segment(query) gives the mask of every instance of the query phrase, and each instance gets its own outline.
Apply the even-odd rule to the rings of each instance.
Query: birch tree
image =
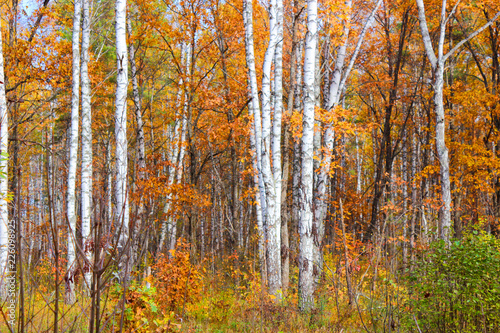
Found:
[[[446,143],[446,127],[445,112],[443,100],[444,73],[446,61],[464,44],[476,36],[491,25],[500,15],[498,11],[491,20],[455,45],[446,53],[444,52],[445,40],[447,32],[446,28],[449,21],[454,15],[460,3],[458,0],[449,13],[447,11],[447,0],[442,0],[441,6],[439,31],[437,49],[437,55],[433,45],[429,30],[425,12],[425,8],[423,0],[416,0],[418,11],[418,18],[425,51],[431,65],[432,73],[432,86],[434,93],[433,100],[436,116],[436,148],[440,166],[441,186],[442,212],[439,224],[439,237],[448,242],[451,234],[451,191],[448,149]]]
[[[135,59],[136,50],[133,42],[131,42],[129,46],[129,56],[132,84],[132,89],[134,105],[134,111],[136,122],[136,139],[135,158],[136,178],[135,182],[143,182],[145,175],[145,169],[146,165],[145,160],[145,141],[143,123],[141,95],[140,97],[138,78],[138,72]],[[144,211],[144,203],[142,197],[137,204],[135,213],[136,217],[132,232],[134,239],[133,251],[132,255],[134,264],[136,261],[136,253],[139,249],[139,238],[137,236],[141,228]],[[127,17],[127,30],[130,38],[132,35],[132,26],[130,16],[129,14]]]
[[[71,304],[75,303],[74,284],[74,272],[76,268],[76,253],[75,249],[76,239],[76,224],[77,220],[76,209],[76,179],[78,152],[79,128],[79,106],[80,74],[80,39],[81,21],[82,5],[81,0],[74,0],[74,9],[72,37],[72,87],[71,110],[71,127],[69,149],[69,163],[68,174],[67,197],[66,207],[67,209],[68,233],[68,238],[66,288],[66,295],[65,299],[66,303]]]
[[[256,214],[259,237],[258,244],[259,257],[261,265],[261,269],[262,277],[266,276],[265,257],[265,235],[264,226],[265,204],[265,193],[261,170],[261,156],[260,154],[261,148],[260,110],[254,50],[253,27],[253,15],[252,0],[244,0],[243,5],[243,15],[245,30],[245,37],[246,59],[248,78],[248,84],[250,88],[248,93],[251,100],[249,107],[249,116],[253,118],[252,130],[250,132],[250,142],[252,153],[252,165],[254,170],[253,177],[254,183],[258,190],[256,197]]]
[[[313,147],[314,135],[315,109],[315,63],[317,48],[318,29],[317,4],[317,0],[307,0],[307,31],[305,43],[304,77],[303,110],[302,154],[300,193],[301,199],[299,229],[300,240],[299,249],[299,308],[303,311],[307,311],[314,307],[314,284],[313,267],[314,263],[313,258],[313,179],[314,175],[313,164],[314,151]]]
[[[8,117],[5,88],[4,62],[3,53],[1,27],[0,28],[0,177],[0,258],[0,296],[4,296],[4,279],[6,275],[7,268],[8,246],[8,223],[9,219],[8,214],[8,204],[7,200],[8,188],[8,162],[7,158],[8,140]]]
[[[282,175],[281,166],[281,120],[283,107],[282,102],[282,67],[283,7],[282,0],[271,0],[269,4],[269,19],[270,33],[268,45],[265,53],[262,72],[262,94],[261,111],[258,104],[258,93],[253,42],[252,5],[250,1],[245,1],[245,23],[246,57],[250,87],[250,96],[252,100],[250,113],[254,115],[253,134],[255,139],[256,157],[256,162],[259,186],[260,201],[262,210],[266,249],[267,280],[270,293],[280,299],[281,279],[281,180]],[[271,96],[271,72],[273,61],[275,65],[275,92],[274,105]],[[274,116],[271,120],[271,115],[274,110]]]
[[[292,168],[292,177],[294,180],[295,172],[291,162],[291,158],[293,151],[291,147],[292,134],[289,124],[285,124],[284,133],[283,154],[283,162],[281,194],[281,208],[282,212],[281,221],[281,246],[282,268],[282,286],[285,292],[289,286],[290,252],[290,235],[289,228],[290,214],[289,205],[287,205],[287,196],[289,181],[288,181]],[[301,57],[298,36],[298,27],[300,23],[300,17],[303,9],[299,9],[299,0],[293,0],[292,29],[292,39],[290,67],[289,75],[290,79],[288,95],[287,108],[288,117],[292,116],[294,109],[299,109],[294,105],[298,102],[295,98],[295,92],[300,90],[299,86],[300,76],[300,61],[297,60]],[[292,225],[293,235],[296,232],[294,226],[298,219],[292,219]],[[293,160],[300,156],[294,156]],[[292,188],[292,191],[296,191],[296,188]]]
[[[115,127],[116,151],[115,155],[116,159],[115,170],[116,175],[115,186],[115,198],[116,202],[115,213],[116,229],[120,230],[119,239],[119,250],[125,251],[121,264],[126,266],[121,268],[121,274],[126,277],[127,272],[130,270],[129,263],[129,251],[125,248],[129,235],[129,209],[127,169],[128,160],[127,151],[127,103],[128,71],[128,60],[126,38],[126,0],[116,0],[115,7],[116,54],[117,62],[117,83],[115,95]]]
[[[88,69],[89,57],[90,33],[90,0],[83,0],[82,44],[81,55],[81,67],[82,121],[82,160],[81,183],[82,239],[83,249],[85,256],[84,275],[87,288],[90,290],[92,274],[92,261],[93,255],[91,241],[91,224],[92,202],[92,162],[93,158],[92,149],[92,131],[91,92],[90,81]]]
[[[271,98],[268,103],[263,94],[263,135],[264,149],[262,152],[266,165],[266,170],[271,167],[271,161],[267,162],[267,158],[272,157],[272,169],[269,178],[266,174],[263,179],[267,179],[271,182],[265,182],[269,209],[267,223],[268,261],[268,280],[269,292],[276,296],[281,295],[277,292],[282,288],[281,267],[281,189],[282,185],[281,138],[283,104],[282,79],[283,25],[283,4],[282,0],[276,0],[276,2],[271,1],[270,15],[272,21],[275,14],[275,27],[270,29],[273,36],[275,45],[273,49],[270,41],[264,62],[263,76],[270,75],[271,67],[267,72],[267,55],[274,51],[274,112],[271,126],[271,111],[267,104],[271,105]],[[269,133],[271,143],[270,150],[268,144],[268,127],[273,133]],[[269,157],[269,150],[272,155]]]

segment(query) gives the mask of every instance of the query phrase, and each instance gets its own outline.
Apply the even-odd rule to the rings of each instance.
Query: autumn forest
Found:
[[[500,332],[500,70],[500,2],[494,0],[25,0],[0,1],[0,319],[0,332],[402,332]]]

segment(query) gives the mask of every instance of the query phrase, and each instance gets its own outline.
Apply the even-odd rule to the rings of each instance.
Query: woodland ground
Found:
[[[348,264],[344,261],[345,253],[339,248],[327,247],[324,252],[323,274],[318,279],[315,310],[305,314],[299,311],[297,290],[298,270],[294,265],[291,270],[290,287],[280,301],[266,293],[262,287],[260,274],[253,258],[238,258],[237,254],[193,264],[188,244],[181,242],[177,250],[170,253],[171,257],[161,256],[151,268],[152,274],[146,277],[141,273],[134,273],[124,298],[122,286],[114,278],[107,281],[101,291],[100,332],[344,332],[498,332],[500,327],[500,283],[497,278],[500,274],[500,242],[495,236],[482,232],[473,231],[447,245],[442,240],[419,246],[411,256],[413,264],[404,263],[396,243],[388,243],[383,247],[374,247],[352,242],[348,244],[349,257]],[[54,269],[48,260],[41,260],[36,270],[26,273],[33,288],[24,290],[24,332],[53,332],[55,314]],[[91,310],[90,301],[79,282],[79,296],[74,305],[63,304],[64,289],[60,287],[58,318],[59,332],[88,332],[88,317]],[[3,321],[0,327],[2,333],[8,331]],[[349,282],[352,290],[350,305],[348,290]]]

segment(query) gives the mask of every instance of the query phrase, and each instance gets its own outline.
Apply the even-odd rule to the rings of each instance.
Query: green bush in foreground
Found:
[[[429,249],[416,264],[414,269],[409,278],[410,304],[412,308],[405,321],[412,331],[431,332],[500,332],[500,241],[491,235],[474,231],[460,240],[454,240],[448,245],[443,241],[434,242]]]

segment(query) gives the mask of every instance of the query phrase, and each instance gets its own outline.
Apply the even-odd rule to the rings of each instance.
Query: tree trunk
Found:
[[[129,57],[131,73],[133,98],[135,107],[134,111],[136,122],[136,154],[135,158],[136,162],[136,172],[137,178],[135,182],[134,190],[137,190],[137,182],[141,183],[144,179],[145,166],[145,142],[143,126],[142,109],[138,80],[138,74],[135,59],[135,48],[133,43],[130,43],[129,48]],[[136,205],[135,220],[133,226],[132,234],[134,239],[132,258],[134,263],[136,262],[136,258],[135,252],[139,250],[139,237],[135,237],[137,236],[142,225],[142,221],[144,212],[144,202],[141,194]],[[132,37],[132,27],[129,14],[127,17],[127,27],[128,35]]]
[[[303,122],[302,145],[302,174],[300,188],[301,200],[299,230],[300,239],[299,252],[299,308],[303,311],[308,311],[314,307],[314,299],[313,256],[313,236],[315,231],[313,229],[313,161],[314,153],[313,148],[314,132],[315,110],[314,111],[315,97],[314,85],[315,79],[315,62],[317,47],[317,0],[308,0],[307,5],[307,30],[305,46],[304,77],[304,107]]]
[[[290,247],[291,251],[295,257],[297,256],[299,251],[298,246],[298,229],[300,217],[300,206],[301,200],[299,190],[301,178],[301,144],[299,140],[294,138],[293,141],[292,182],[292,204],[291,225],[292,235]],[[302,86],[302,68],[303,70],[302,61],[303,41],[301,40],[298,44],[297,57],[296,62],[297,60],[296,82],[294,94],[294,110],[299,113],[302,108],[302,100],[301,96]]]
[[[82,114],[82,156],[81,191],[82,230],[82,243],[86,261],[83,266],[83,270],[87,290],[91,289],[93,250],[91,239],[92,189],[92,162],[93,158],[92,149],[92,125],[91,102],[91,90],[88,70],[90,37],[90,7],[89,0],[83,0],[83,6],[82,42],[81,59],[81,72]]]
[[[67,206],[68,230],[67,271],[65,279],[66,281],[66,291],[65,302],[72,305],[75,301],[74,286],[74,276],[76,268],[76,253],[75,249],[76,241],[76,224],[77,220],[76,209],[76,176],[77,170],[79,127],[79,101],[80,79],[80,39],[81,17],[81,0],[75,0],[74,5],[73,30],[72,43],[72,88],[71,111],[71,127],[70,138],[67,195]]]
[[[253,153],[252,161],[254,172],[253,176],[255,185],[258,186],[258,192],[256,196],[256,213],[259,238],[259,256],[261,268],[261,273],[263,281],[267,281],[266,249],[265,248],[265,229],[266,203],[264,186],[262,174],[262,158],[261,154],[262,138],[260,110],[256,72],[254,49],[253,28],[253,9],[251,0],[245,0],[244,5],[245,41],[246,53],[246,59],[248,74],[248,80],[250,88],[249,95],[251,102],[249,106],[249,114],[253,119],[253,124],[250,137],[250,142]]]
[[[123,256],[120,265],[122,277],[126,279],[129,271],[131,267],[129,265],[130,253],[127,245],[129,237],[129,208],[127,167],[128,163],[127,148],[128,150],[127,133],[127,98],[128,76],[128,63],[126,33],[126,0],[116,0],[115,7],[116,22],[115,20],[116,40],[117,74],[117,83],[115,95],[115,127],[116,151],[115,155],[116,161],[115,167],[116,171],[115,188],[115,228],[119,231],[119,245],[118,250],[122,252]]]
[[[438,61],[438,64],[434,74],[435,76],[433,87],[434,87],[434,101],[436,116],[436,144],[437,152],[440,163],[441,187],[443,205],[441,217],[439,221],[439,234],[440,238],[449,241],[452,230],[451,229],[451,189],[449,167],[449,162],[448,149],[446,145],[445,138],[446,125],[445,120],[445,113],[443,100],[444,70],[444,61]]]
[[[281,191],[281,239],[282,281],[282,288],[285,293],[289,286],[290,247],[289,226],[290,215],[287,201],[287,195],[289,182],[290,166],[290,158],[293,152],[290,148],[291,134],[289,124],[286,124],[284,131],[284,145],[283,168],[283,179]],[[299,49],[297,41],[298,23],[300,13],[298,10],[298,0],[294,0],[293,22],[292,33],[292,45],[290,67],[290,83],[288,93],[288,103],[287,107],[288,117],[291,117],[294,109],[294,95],[297,85],[296,74],[298,65],[297,60],[299,56]]]
[[[270,168],[269,178],[265,173],[265,179],[270,180],[265,182],[269,209],[268,211],[269,217],[267,220],[268,267],[268,282],[269,292],[274,295],[279,299],[281,295],[279,292],[282,286],[281,275],[281,187],[282,183],[281,156],[281,129],[283,104],[282,89],[282,60],[283,38],[283,5],[282,0],[276,0],[274,5],[273,0],[271,3],[271,21],[273,21],[273,15],[275,15],[275,23],[274,28],[271,24],[271,35],[276,35],[270,39],[275,41],[274,53],[271,49],[274,48],[269,44],[268,49],[269,53],[274,55],[275,64],[274,71],[274,116],[272,120],[272,133],[269,133],[270,137],[263,135],[264,147],[263,155],[266,162],[264,170],[268,173]],[[263,97],[263,132],[268,133],[267,129],[271,121],[271,99],[268,104]],[[263,73],[265,77],[271,71],[266,72],[267,59],[272,59],[272,57],[267,58],[268,52],[266,52],[266,56]],[[267,162],[269,158],[268,141],[270,141],[270,150],[272,154],[272,170],[271,167],[271,161]]]

